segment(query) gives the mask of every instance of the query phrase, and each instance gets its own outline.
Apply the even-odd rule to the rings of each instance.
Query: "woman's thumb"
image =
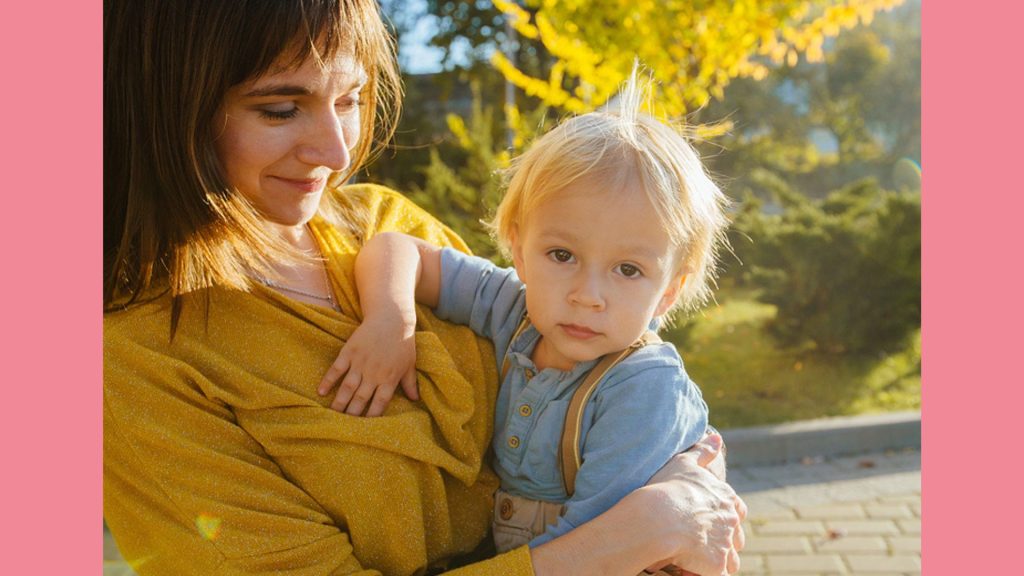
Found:
[[[696,451],[698,464],[702,467],[706,467],[710,462],[716,458],[722,449],[723,441],[721,435],[715,432],[711,432],[691,448]]]

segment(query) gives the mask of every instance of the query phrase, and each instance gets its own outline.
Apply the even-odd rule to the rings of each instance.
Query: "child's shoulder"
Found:
[[[627,357],[622,363],[641,369],[672,368],[684,371],[684,363],[675,345],[669,342],[654,342],[640,348]]]
[[[647,345],[637,350],[613,367],[602,385],[603,389],[625,385],[659,386],[682,389],[692,385],[686,371],[681,357],[673,344],[665,342],[660,342]]]
[[[632,354],[614,367],[603,380],[595,392],[595,402],[598,406],[599,413],[606,416],[614,413],[632,415],[642,414],[646,425],[655,421],[660,426],[672,427],[697,423],[706,418],[707,408],[700,390],[687,374],[680,356],[671,343],[659,343],[645,346]]]

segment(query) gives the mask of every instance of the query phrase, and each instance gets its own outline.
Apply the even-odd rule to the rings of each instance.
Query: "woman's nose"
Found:
[[[346,129],[347,128],[345,119],[333,116],[316,120],[312,124],[305,140],[300,147],[298,153],[299,160],[310,165],[327,167],[334,171],[342,171],[349,167],[351,159]]]

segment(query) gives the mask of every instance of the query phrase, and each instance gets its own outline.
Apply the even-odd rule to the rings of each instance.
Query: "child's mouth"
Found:
[[[587,327],[573,324],[560,324],[559,326],[565,333],[571,337],[579,339],[589,339],[599,335],[599,333]]]

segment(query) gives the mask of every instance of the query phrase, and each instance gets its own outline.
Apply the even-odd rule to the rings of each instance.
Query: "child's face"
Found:
[[[575,184],[547,199],[528,214],[512,241],[513,256],[519,277],[527,285],[526,300],[530,320],[543,337],[533,357],[540,368],[553,367],[567,371],[577,362],[586,361],[628,347],[646,330],[652,318],[667,311],[674,302],[684,279],[677,267],[677,254],[653,207],[641,190],[592,191],[599,183],[584,182]]]

